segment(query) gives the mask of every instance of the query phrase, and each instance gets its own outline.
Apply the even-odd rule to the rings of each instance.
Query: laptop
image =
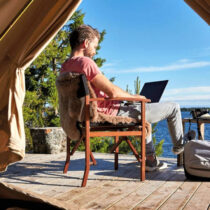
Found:
[[[154,103],[159,102],[161,97],[168,82],[168,80],[164,80],[162,81],[148,82],[144,84],[144,85],[140,93],[140,95],[142,95],[151,100],[151,103]]]

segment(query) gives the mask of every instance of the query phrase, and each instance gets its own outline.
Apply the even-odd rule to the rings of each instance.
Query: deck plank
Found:
[[[134,156],[128,155],[119,155],[119,168],[116,172],[114,169],[114,154],[93,153],[98,163],[96,166],[91,166],[91,168],[86,188],[80,188],[83,176],[85,163],[84,160],[84,152],[77,152],[71,158],[71,163],[67,174],[63,174],[63,169],[65,161],[65,153],[49,155],[43,154],[27,154],[25,159],[12,165],[8,168],[7,172],[1,173],[0,181],[10,184],[23,190],[30,190],[30,192],[40,194],[38,195],[53,198],[69,207],[65,209],[133,209],[155,209],[159,208],[166,209],[177,209],[181,208],[190,209],[196,205],[196,209],[203,210],[208,206],[209,202],[205,195],[209,194],[210,187],[208,181],[201,184],[188,181],[184,182],[185,178],[182,166],[179,169],[176,165],[176,159],[160,158],[168,163],[169,168],[160,172],[158,171],[146,173],[146,181],[140,182],[140,168]],[[199,204],[201,200],[202,205]]]
[[[119,168],[118,171],[114,171],[111,173],[109,174],[112,174],[112,179],[114,179],[110,181],[101,182],[103,181],[98,182],[96,187],[93,188],[93,186],[89,191],[85,190],[84,193],[82,193],[80,192],[79,196],[75,196],[71,190],[69,193],[62,194],[58,197],[56,198],[61,199],[66,199],[69,204],[70,205],[74,205],[75,208],[78,208],[84,205],[91,200],[93,200],[101,195],[102,195],[111,190],[112,190],[118,186],[123,186],[127,184],[128,182],[133,180],[136,181],[136,179],[131,179],[126,177],[132,177],[133,173],[134,175],[134,170],[132,170],[136,167],[132,166],[135,164],[131,164],[131,166],[127,167]],[[138,170],[139,172],[140,175],[140,170]],[[123,176],[119,176],[123,174]]]
[[[112,168],[114,168],[114,163],[110,164],[109,168],[105,167],[108,171],[106,172],[104,171],[104,167],[102,171],[98,171],[98,173],[94,174],[94,170],[91,170],[89,176],[89,178],[86,189],[88,189],[90,185],[92,189],[93,188],[96,188],[96,190],[99,186],[104,185],[107,183],[109,186],[110,179],[110,177],[112,181],[121,181],[119,180],[126,182],[124,181],[132,180],[131,176],[129,175],[131,170],[133,167],[133,163],[127,164],[120,164],[119,170],[116,171]],[[58,192],[56,193],[61,195],[57,196],[54,197],[58,198],[64,196],[66,197],[71,196],[70,197],[71,199],[74,197],[74,193],[71,193],[71,191],[70,191],[70,195],[69,194],[67,191],[66,194],[68,195],[63,195],[61,191],[59,193],[59,188],[57,185],[57,187],[53,189]],[[79,186],[80,186],[82,181],[83,175],[83,170],[79,181]],[[90,169],[98,168],[97,171],[99,168],[99,166],[92,166],[92,168]],[[51,192],[45,191],[44,194],[48,194]],[[72,172],[70,171],[67,173],[71,175]],[[89,190],[85,190],[86,192]],[[101,162],[97,163],[100,164],[100,163]],[[122,175],[123,173],[123,177]]]
[[[173,194],[183,183],[185,179],[185,178],[184,174],[178,174],[178,173],[173,176],[169,177],[169,179],[161,186],[156,190],[149,195],[146,199],[141,202],[134,208],[135,210],[140,209],[157,209]]]
[[[82,207],[80,208],[89,209],[93,209],[91,208],[98,209],[102,209],[107,208],[113,204],[114,203],[123,198],[128,194],[134,191],[141,186],[145,182],[140,182],[139,179],[139,171],[140,173],[139,163],[134,163],[128,171],[128,174],[124,173],[122,174],[127,177],[132,177],[133,175],[134,180],[127,181],[127,183],[120,181],[117,183],[110,183],[110,185],[106,186],[105,189],[98,190],[98,189],[94,190],[89,196],[88,194],[77,198],[76,200],[72,200],[69,204],[70,205],[74,205],[75,208]],[[147,180],[149,180],[155,177],[160,172],[155,172],[157,173],[147,173]],[[134,166],[136,165],[137,167]]]
[[[165,183],[168,179],[176,174],[177,173],[172,170],[174,169],[170,167],[170,168],[161,172],[157,171],[152,173],[154,174],[154,176],[151,181],[145,182],[145,184],[143,186],[126,196],[122,199],[113,205],[110,208],[108,208],[113,210],[125,208],[126,209],[134,208],[137,205],[142,201],[144,200],[152,193]]]
[[[187,203],[190,199],[191,197],[199,187],[201,184],[201,182],[193,182],[187,181],[183,183],[170,197],[159,209],[161,210],[176,209],[183,209]]]
[[[210,182],[203,182],[195,193],[191,198],[190,200],[186,205],[184,209],[185,210],[197,209],[196,210],[210,209]]]

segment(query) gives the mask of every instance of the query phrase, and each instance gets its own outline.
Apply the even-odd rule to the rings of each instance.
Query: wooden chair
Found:
[[[145,110],[145,103],[151,101],[147,99],[123,98],[94,98],[90,85],[85,76],[74,73],[64,73],[59,76],[56,81],[59,97],[59,101],[61,125],[68,136],[67,139],[67,154],[64,169],[64,173],[67,173],[70,161],[70,156],[74,154],[81,142],[84,141],[85,145],[85,169],[82,183],[82,187],[86,186],[91,163],[95,166],[96,162],[90,149],[90,137],[102,137],[104,136],[115,137],[115,144],[110,151],[115,152],[115,169],[118,169],[118,162],[119,144],[124,140],[128,143],[136,158],[141,163],[140,172],[141,181],[145,181],[145,140],[147,129],[146,131]],[[125,117],[116,116],[112,117],[96,112],[98,101],[104,101],[106,100],[129,101],[141,101],[141,119],[138,123],[135,119]],[[141,136],[141,156],[138,153],[127,136]],[[70,152],[70,146],[71,140],[76,140],[77,142],[74,148]],[[126,138],[118,140],[121,136]]]

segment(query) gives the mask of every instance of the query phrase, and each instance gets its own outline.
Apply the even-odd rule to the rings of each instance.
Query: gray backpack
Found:
[[[202,140],[191,140],[185,144],[184,151],[184,168],[185,174],[188,179],[190,179],[210,180],[210,141]]]

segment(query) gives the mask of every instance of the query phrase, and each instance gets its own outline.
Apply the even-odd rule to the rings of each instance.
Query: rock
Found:
[[[61,127],[46,127],[42,128],[31,128],[30,130],[33,142],[33,149],[34,153],[54,154],[59,153],[65,151],[66,145],[66,135]]]

